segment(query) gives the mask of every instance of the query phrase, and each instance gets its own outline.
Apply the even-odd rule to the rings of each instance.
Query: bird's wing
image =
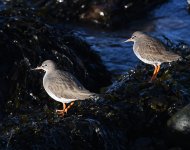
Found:
[[[146,39],[144,43],[143,41],[144,46],[142,47],[147,48],[144,50],[148,52],[146,53],[152,54],[163,55],[165,51],[167,51],[166,47],[163,43],[158,40],[151,37],[150,36],[147,40]]]
[[[53,76],[49,75],[49,80],[51,81],[48,86],[48,87],[55,96],[60,98],[73,99],[85,99],[89,97],[92,93],[84,88],[84,86],[71,74],[67,72],[57,71],[55,74],[55,71]]]
[[[169,51],[168,52],[164,44],[158,40],[150,37],[147,39],[145,39],[145,41],[140,42],[136,48],[141,56],[142,58],[147,59],[151,61],[165,61],[165,56],[172,55],[172,54],[175,55],[175,54]]]

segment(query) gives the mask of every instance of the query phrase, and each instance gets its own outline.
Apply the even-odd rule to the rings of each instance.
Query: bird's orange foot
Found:
[[[67,108],[63,111],[66,113],[67,113],[69,108]]]
[[[59,115],[64,116],[65,112],[65,110],[56,110],[56,113]]]
[[[70,108],[71,108],[74,103],[73,101],[69,106],[65,108],[64,112],[67,113]]]

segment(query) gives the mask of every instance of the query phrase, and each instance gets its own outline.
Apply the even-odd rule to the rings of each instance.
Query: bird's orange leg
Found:
[[[154,70],[151,80],[151,82],[155,79],[157,74],[158,66],[155,65],[154,68],[155,66]]]
[[[63,105],[63,109],[61,110],[56,110],[56,112],[60,115],[64,116],[64,113],[66,108],[66,104],[64,102]]]
[[[67,113],[68,111],[74,103],[73,101],[65,110],[64,112]]]
[[[160,69],[160,65],[158,65],[157,68],[155,78],[156,78],[158,73]]]

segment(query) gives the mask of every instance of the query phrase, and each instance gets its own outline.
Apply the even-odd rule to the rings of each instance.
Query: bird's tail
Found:
[[[182,57],[180,55],[176,54],[172,53],[174,54],[169,54],[167,58],[168,62],[174,62],[172,61],[182,60]]]

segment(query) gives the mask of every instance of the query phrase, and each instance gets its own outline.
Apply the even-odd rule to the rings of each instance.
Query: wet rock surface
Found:
[[[101,25],[105,27],[118,27],[129,22],[131,20],[135,20],[133,19],[139,18],[143,15],[145,15],[148,11],[152,9],[159,4],[168,1],[166,0],[113,0],[91,0],[93,1],[85,0],[73,0],[75,1],[67,0],[31,0],[29,1],[15,1],[8,2],[8,6],[10,2],[12,6],[13,5],[18,5],[18,3],[24,5],[27,7],[34,9],[37,13],[39,15],[46,18],[46,20],[57,22],[69,21],[77,23],[81,22],[82,23],[87,23]]]

